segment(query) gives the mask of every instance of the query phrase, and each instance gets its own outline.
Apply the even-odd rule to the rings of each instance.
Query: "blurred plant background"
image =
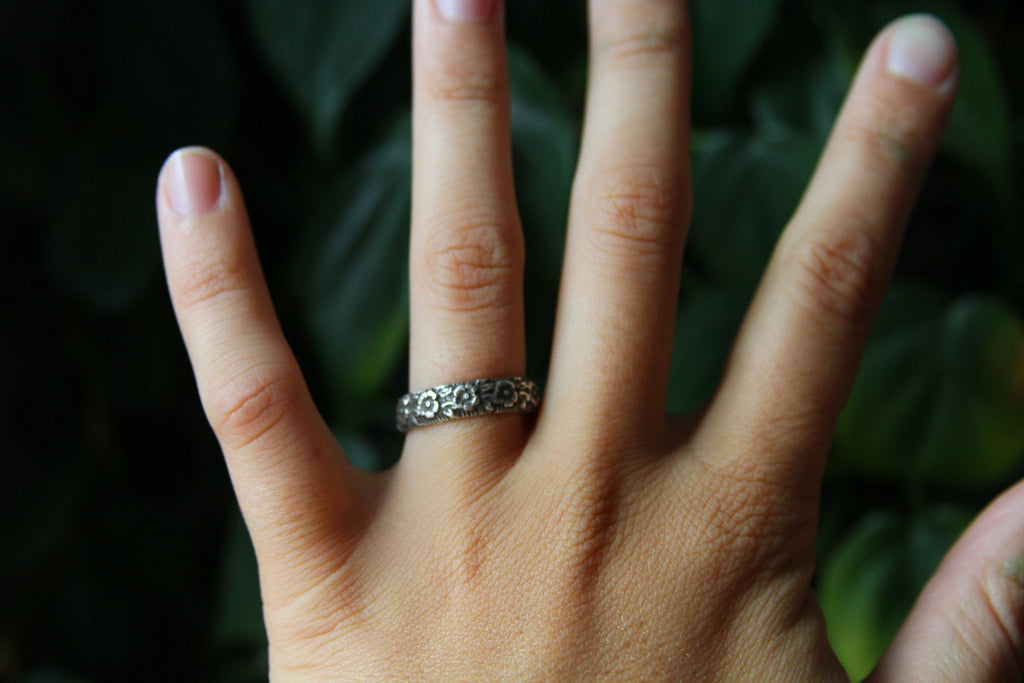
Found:
[[[5,0],[0,7],[0,270],[5,314],[0,337],[0,680],[43,682],[114,681],[257,681],[265,679],[266,656],[254,562],[215,441],[205,424],[162,280],[153,204],[155,178],[164,157],[177,146],[200,143],[222,151],[240,176],[277,308],[321,407],[356,462],[386,468],[402,446],[392,427],[393,399],[405,391],[407,217],[409,209],[409,0]],[[944,18],[959,38],[963,64],[961,98],[910,225],[896,278],[836,438],[823,498],[818,589],[836,649],[855,679],[869,670],[944,550],[985,502],[1024,473],[1024,176],[1024,18],[1019,0],[934,1],[868,0],[691,0],[695,26],[694,165],[696,204],[682,293],[669,407],[691,411],[708,398],[743,310],[776,238],[801,194],[860,55],[875,31],[899,13],[927,10]],[[586,79],[585,7],[583,1],[509,0],[516,177],[529,252],[527,288],[532,374],[543,377]]]

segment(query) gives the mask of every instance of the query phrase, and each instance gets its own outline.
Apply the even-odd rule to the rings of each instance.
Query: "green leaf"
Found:
[[[693,0],[689,5],[693,28],[693,71],[694,106],[700,119],[718,120],[735,101],[740,84],[774,25],[781,0]]]
[[[335,437],[343,449],[349,461],[356,467],[369,471],[384,471],[396,462],[397,458],[388,458],[380,444],[362,434],[352,431],[335,432]]]
[[[694,140],[693,176],[695,203],[688,247],[695,260],[715,283],[752,290],[758,282],[779,235],[795,209],[814,168],[819,151],[817,143],[807,134],[780,129],[757,134],[743,135],[728,131],[716,131]]]
[[[824,145],[830,133],[845,96],[850,80],[844,64],[832,53],[826,55],[802,50],[799,54],[789,55],[786,62],[766,71],[765,77],[752,88],[750,106],[757,130],[777,132],[794,129],[810,134],[817,144]]]
[[[696,411],[708,400],[718,385],[721,372],[732,346],[738,328],[747,309],[748,297],[745,293],[732,290],[718,290],[708,289],[697,293],[683,304],[677,319],[669,381],[667,408],[668,412],[685,414]]]
[[[979,296],[964,297],[945,309],[926,289],[899,289],[885,303],[879,327],[871,339],[848,404],[840,419],[836,435],[837,453],[843,466],[874,477],[897,478],[965,489],[983,488],[1003,484],[1024,465],[1024,325],[1015,312],[996,300]]]
[[[330,149],[334,141],[342,113],[354,94],[375,69],[395,39],[408,16],[409,0],[375,0],[371,2],[340,2],[336,0],[246,0],[249,22],[258,45],[288,95],[307,121],[316,147],[322,154]]]
[[[937,360],[938,369],[944,381],[934,399],[934,406],[928,430],[919,455],[918,470],[927,478],[944,484],[981,487],[1004,483],[1024,466],[1024,325],[1015,312],[999,301],[979,295],[957,300],[947,313],[942,330],[943,340]]]
[[[517,196],[530,257],[540,263],[539,271],[549,280],[557,280],[562,258],[570,193],[578,154],[578,128],[563,97],[555,85],[525,51],[512,45],[509,50],[509,72],[511,84],[511,114]]]
[[[512,44],[509,50],[509,70],[511,86],[511,117],[516,191],[527,251],[524,294],[530,315],[529,338],[529,361],[532,373],[541,376],[549,355],[564,244],[569,201],[578,152],[578,127],[561,93],[528,53]]]
[[[587,0],[571,0],[554,3],[549,0],[515,0],[515,2],[506,2],[506,26],[509,39],[526,48],[536,59],[558,71],[561,76],[566,68],[574,71],[579,61],[585,61],[587,37]]]
[[[881,510],[869,513],[856,524],[826,563],[821,577],[818,597],[827,622],[829,641],[853,682],[861,680],[871,671],[905,619],[917,596],[949,548],[970,522],[971,514],[962,508],[933,507],[910,519],[904,519],[892,512]]]
[[[336,415],[344,426],[356,427],[366,416],[367,405],[393,375],[404,355],[408,331],[408,240],[411,199],[411,146],[409,121],[406,117],[386,140],[352,168],[342,173],[324,194],[321,204],[314,211],[312,224],[292,263],[292,280],[304,304],[305,315],[316,352],[325,372]]]
[[[1003,200],[1009,202],[1013,197],[1011,113],[1006,83],[1000,72],[997,60],[985,36],[976,24],[958,12],[943,10],[938,14],[950,27],[957,39],[960,59],[960,84],[956,102],[942,142],[943,148],[955,157],[982,173],[995,188]]]

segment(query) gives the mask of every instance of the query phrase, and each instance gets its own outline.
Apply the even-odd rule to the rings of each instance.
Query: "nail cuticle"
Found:
[[[441,15],[447,20],[457,22],[471,22],[484,23],[493,19],[496,12],[497,0],[436,0],[436,6]]]

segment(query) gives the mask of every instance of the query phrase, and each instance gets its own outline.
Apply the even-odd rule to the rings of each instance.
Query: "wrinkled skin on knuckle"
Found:
[[[245,291],[252,285],[248,270],[239,259],[215,253],[199,255],[188,263],[183,265],[175,275],[173,283],[173,295],[180,309],[187,311],[200,307],[223,296]]]
[[[461,59],[457,59],[431,71],[426,78],[427,91],[432,99],[458,106],[508,107],[509,93],[503,70],[496,68],[482,69],[480,64],[468,63]]]
[[[787,266],[792,295],[798,304],[826,329],[838,323],[844,325],[861,323],[872,315],[880,302],[888,275],[888,264],[880,263],[884,251],[870,235],[878,233],[878,229],[867,217],[845,216],[846,230],[818,229],[795,245]]]
[[[644,0],[643,2],[621,3],[602,11],[603,22],[596,28],[594,39],[594,56],[596,60],[608,60],[617,66],[627,68],[646,68],[667,61],[674,61],[682,57],[689,48],[688,37],[688,25],[684,4],[675,0]]]
[[[242,449],[254,443],[273,430],[296,406],[300,387],[296,386],[296,382],[278,368],[257,368],[241,373],[213,388],[213,397],[207,410],[209,422],[214,431],[224,444],[233,449]]]
[[[651,62],[671,58],[676,58],[684,47],[682,36],[679,31],[659,27],[650,31],[631,33],[611,37],[598,44],[598,54],[612,60],[623,66],[642,66]]]
[[[591,196],[594,219],[589,231],[594,249],[606,257],[631,261],[636,259],[660,262],[681,252],[689,209],[689,199],[674,174],[656,167],[630,166],[606,172],[594,182]]]
[[[923,172],[926,166],[933,132],[929,126],[924,125],[920,108],[905,106],[902,93],[880,92],[864,106],[864,110],[858,112],[850,125],[842,128],[843,146],[860,158],[860,163],[868,169],[884,170],[895,167],[914,177]]]
[[[420,259],[417,274],[426,284],[436,307],[453,312],[467,312],[506,307],[511,303],[514,294],[521,285],[523,256],[522,242],[509,228],[499,225],[484,224],[442,231],[427,245]]]

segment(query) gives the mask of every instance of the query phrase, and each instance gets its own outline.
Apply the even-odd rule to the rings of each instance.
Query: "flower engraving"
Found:
[[[396,425],[400,431],[407,432],[411,429],[456,419],[498,413],[531,412],[537,409],[539,402],[537,385],[530,380],[517,377],[483,379],[437,386],[426,390],[405,395],[397,404]]]
[[[473,384],[467,383],[456,387],[453,398],[457,409],[463,411],[469,411],[475,408],[479,402],[479,397],[476,388]]]
[[[436,392],[432,390],[421,392],[418,397],[415,410],[419,417],[423,419],[431,419],[435,417],[439,411],[441,406]]]
[[[519,398],[515,383],[509,380],[501,380],[497,382],[493,392],[492,399],[496,407],[506,409],[514,408]]]

